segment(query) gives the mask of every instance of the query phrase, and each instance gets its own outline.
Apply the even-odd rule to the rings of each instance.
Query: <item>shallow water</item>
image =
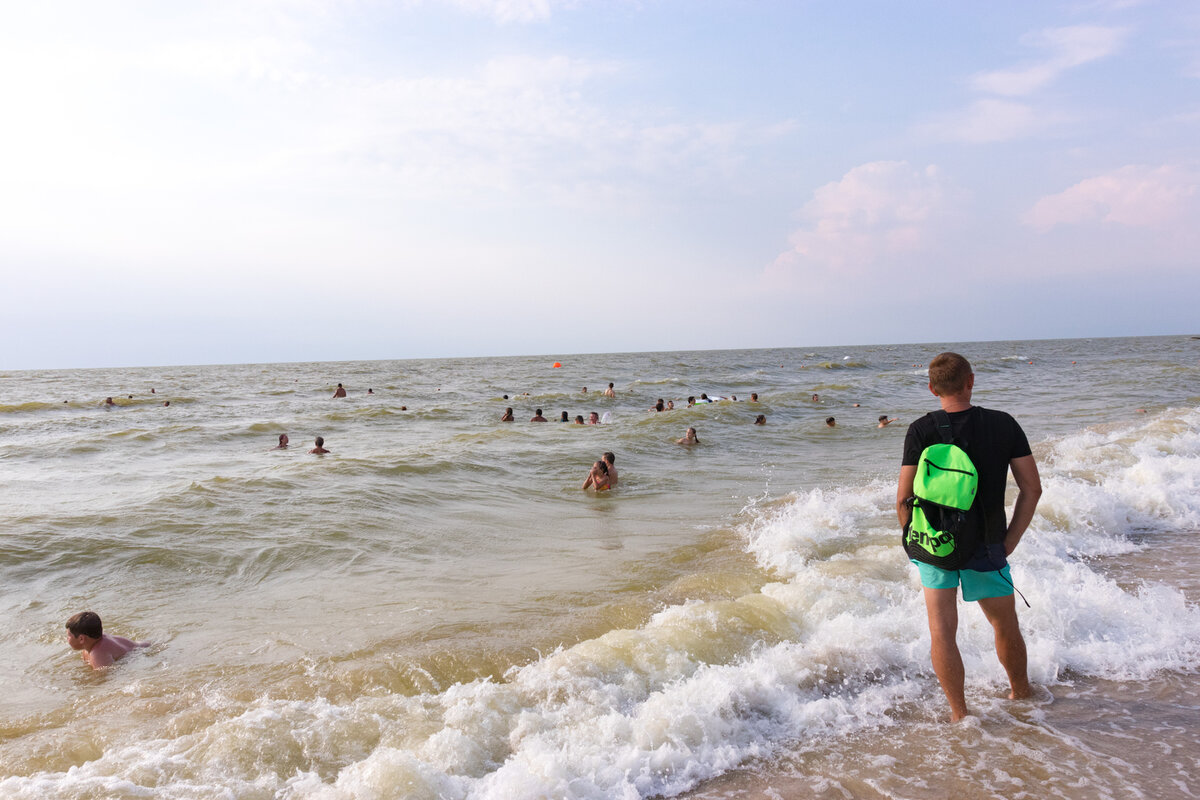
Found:
[[[4,484],[0,610],[0,797],[508,797],[785,796],[1147,797],[1196,794],[1195,679],[1200,659],[1196,532],[1200,517],[1200,340],[1157,338],[957,344],[977,368],[976,403],[1013,412],[1033,442],[1046,490],[1035,522],[1013,561],[1018,584],[1034,608],[1021,610],[1040,700],[1008,704],[985,621],[970,608],[960,633],[976,719],[946,735],[915,574],[895,545],[894,482],[906,423],[933,406],[922,367],[941,345],[3,373],[0,377],[0,477]],[[155,643],[104,673],[91,673],[64,644],[62,621],[84,607],[99,611],[110,631]],[[578,488],[602,450],[616,452],[621,485],[599,497]],[[653,402],[706,393],[740,398],[656,415]],[[537,406],[551,419],[598,411],[602,426],[527,423]],[[702,442],[688,449],[673,442],[691,424]],[[307,455],[313,436],[324,435],[330,456]],[[880,430],[873,420],[885,411],[902,421]],[[289,450],[271,451],[279,432],[291,435]],[[955,765],[930,777],[930,762]],[[351,396],[330,399],[339,381]],[[597,395],[612,380],[617,398]],[[518,421],[497,421],[508,405]]]

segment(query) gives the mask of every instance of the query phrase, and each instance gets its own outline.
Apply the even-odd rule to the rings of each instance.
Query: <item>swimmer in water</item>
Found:
[[[610,487],[616,487],[618,480],[618,474],[614,465],[615,459],[615,455],[611,452],[603,452],[602,457],[607,467],[607,472],[609,479]]]
[[[825,421],[827,426],[832,428],[836,426],[836,422],[834,416],[829,416],[831,417],[827,417]]]
[[[582,487],[584,490],[591,488],[598,492],[610,489],[611,487],[606,461],[602,460],[598,460],[593,465]]]
[[[327,454],[331,452],[324,448],[324,440],[322,436],[317,436],[314,441],[315,447],[309,450],[309,454]]]
[[[74,650],[83,650],[82,659],[95,670],[112,664],[134,649],[148,647],[150,642],[134,642],[128,638],[103,634],[101,618],[92,611],[85,611],[76,614],[69,618],[66,623],[68,645]]]
[[[883,428],[893,422],[897,421],[897,418],[888,418],[886,414],[882,415],[878,418],[878,428]]]
[[[676,443],[682,445],[691,445],[701,443],[696,434],[696,430],[692,427],[688,427],[685,433],[685,436],[677,440]]]
[[[333,398],[342,398],[347,396],[346,391],[341,383],[338,383],[337,387],[333,395]]]
[[[608,387],[605,389],[604,394],[607,397],[611,398],[615,397],[615,393],[614,386],[613,382],[609,382]]]
[[[514,420],[513,407],[508,407],[502,416],[500,421],[505,422],[513,422]]]
[[[589,413],[588,425],[597,425],[601,424],[600,418],[598,412],[593,411]]]
[[[758,425],[766,425],[766,419],[765,415],[759,414],[756,418],[753,424]]]
[[[288,449],[289,437],[285,434],[280,434],[278,439],[278,443],[276,447],[271,449],[276,450]]]
[[[531,418],[530,422],[547,422],[546,418],[543,415],[542,409],[538,408],[536,411],[535,415]]]

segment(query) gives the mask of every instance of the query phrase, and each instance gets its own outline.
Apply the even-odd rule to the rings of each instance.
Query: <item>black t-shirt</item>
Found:
[[[1007,527],[1004,503],[1009,464],[1012,459],[1032,455],[1026,435],[1014,418],[1004,412],[973,406],[966,410],[948,414],[954,437],[954,442],[965,450],[977,469],[979,477],[977,498],[985,517],[988,543],[1002,540]],[[943,441],[937,430],[934,414],[930,413],[914,421],[909,427],[905,439],[902,466],[916,466],[925,447]]]

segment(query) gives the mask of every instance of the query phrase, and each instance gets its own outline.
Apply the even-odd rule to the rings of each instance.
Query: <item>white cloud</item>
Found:
[[[977,91],[1007,96],[1025,96],[1033,93],[1055,80],[1067,70],[1110,56],[1120,49],[1126,34],[1123,29],[1099,26],[1073,26],[1045,30],[1025,35],[1021,41],[1028,46],[1047,51],[1046,58],[1014,68],[984,73],[975,77],[971,83]]]
[[[1070,120],[1072,115],[1033,102],[1030,98],[1069,70],[1112,55],[1120,49],[1126,36],[1125,29],[1099,26],[1074,26],[1041,30],[1022,37],[1022,43],[1046,52],[1043,58],[1016,67],[978,74],[969,83],[976,94],[987,95],[974,100],[964,109],[939,115],[918,128],[923,135],[936,140],[981,143],[1013,141],[1048,131]]]
[[[1060,115],[1040,113],[1029,104],[1008,100],[985,98],[974,102],[962,111],[944,115],[921,127],[927,135],[938,140],[977,143],[1003,142],[1026,137],[1046,129],[1064,118]]]
[[[859,275],[919,253],[931,245],[933,228],[947,210],[951,190],[934,165],[919,169],[905,162],[881,161],[864,164],[852,169],[839,180],[820,187],[800,212],[805,224],[791,236],[792,248],[778,257],[768,269],[768,278],[777,281],[837,271],[840,276]]]
[[[288,24],[243,19],[229,36],[171,20],[149,33],[118,41],[103,36],[54,39],[0,52],[0,91],[10,121],[0,129],[0,214],[8,223],[0,237],[0,251],[54,254],[82,274],[94,263],[118,263],[125,278],[158,274],[166,264],[223,278],[257,270],[266,282],[317,283],[334,264],[349,287],[357,276],[390,284],[399,263],[425,267],[405,282],[461,283],[463,292],[478,292],[497,263],[529,264],[580,245],[588,231],[624,228],[636,239],[639,222],[725,182],[746,148],[790,134],[789,125],[707,122],[653,106],[606,106],[600,81],[629,78],[628,64],[560,55],[482,57],[478,51],[422,72],[386,60],[366,61],[327,37],[316,16]],[[95,11],[96,25],[122,26]]]
[[[552,6],[558,4],[547,0],[447,0],[453,5],[464,9],[472,13],[490,16],[500,23],[529,23],[548,19],[552,12]]]
[[[1200,171],[1191,166],[1169,165],[1154,167],[1142,165],[1129,165],[1109,173],[1083,180],[1062,192],[1039,199],[1023,217],[1024,222],[1043,232],[1059,226],[1104,223],[1137,228],[1170,229],[1182,225],[1192,229],[1200,223],[1200,207],[1197,202],[1200,191]]]

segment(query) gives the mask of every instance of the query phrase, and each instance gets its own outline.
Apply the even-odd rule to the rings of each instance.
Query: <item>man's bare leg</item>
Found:
[[[998,657],[1008,676],[1010,684],[1010,699],[1021,699],[1031,697],[1033,692],[1028,680],[1027,667],[1027,652],[1025,643],[1019,627],[1014,596],[1009,595],[1005,597],[984,598],[978,601],[981,608],[994,629],[996,650]]]
[[[924,593],[931,636],[931,658],[933,667],[950,706],[952,721],[958,721],[967,715],[964,687],[965,673],[961,655],[956,642],[957,620],[957,588],[943,589],[933,589],[925,587]]]

